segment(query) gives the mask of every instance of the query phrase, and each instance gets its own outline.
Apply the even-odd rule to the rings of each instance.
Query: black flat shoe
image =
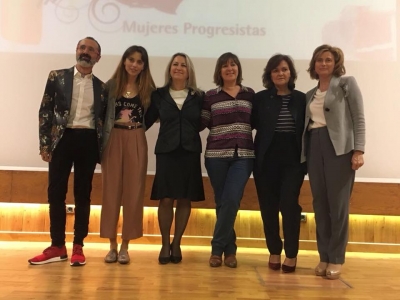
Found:
[[[173,255],[172,251],[173,247],[173,244],[171,244],[170,247],[171,251],[170,260],[172,263],[177,264],[181,262],[182,260],[182,255],[177,256]]]
[[[170,261],[175,264],[177,264],[181,262],[182,260],[182,256],[175,256],[171,255],[170,257]]]
[[[162,264],[167,264],[171,261],[171,257],[167,256],[169,257],[165,257],[159,256],[158,259],[159,263]]]
[[[171,247],[170,246],[168,253],[169,251],[169,256],[161,256],[161,255],[163,248],[162,246],[159,257],[158,258],[159,263],[162,264],[168,264],[171,260],[171,254],[170,256],[171,251]]]

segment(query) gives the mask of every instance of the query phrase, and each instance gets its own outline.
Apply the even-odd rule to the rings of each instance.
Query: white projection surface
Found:
[[[46,169],[46,163],[42,162],[38,154],[38,111],[48,73],[53,69],[73,67],[75,60],[75,48],[79,39],[92,35],[102,46],[102,58],[94,68],[94,73],[104,81],[108,80],[115,69],[124,50],[131,45],[142,45],[149,52],[152,75],[157,85],[162,87],[165,68],[170,56],[177,52],[186,52],[194,62],[199,87],[205,90],[215,87],[212,80],[216,60],[223,53],[229,51],[238,55],[242,63],[244,84],[258,91],[262,89],[261,75],[269,57],[276,53],[288,54],[294,59],[298,73],[296,89],[306,92],[317,84],[306,72],[313,50],[325,42],[339,47],[344,51],[347,74],[355,77],[363,93],[367,126],[367,141],[364,167],[357,172],[357,181],[400,182],[400,160],[398,154],[400,146],[399,121],[400,110],[398,90],[400,74],[398,45],[399,35],[399,1],[392,0],[214,0],[0,0],[0,126],[1,130],[0,169]],[[149,174],[155,171],[154,147],[158,132],[158,124],[147,132],[149,151]],[[204,147],[208,130],[201,133]]]
[[[1,17],[1,51],[44,53],[69,53],[80,32],[95,36],[104,46],[104,54],[120,55],[124,41],[130,40],[135,43],[144,44],[152,55],[165,56],[183,47],[192,57],[206,57],[215,58],[228,49],[243,58],[259,58],[264,59],[274,53],[277,47],[290,50],[292,56],[297,59],[309,59],[311,49],[305,39],[315,45],[327,42],[342,45],[348,59],[377,59],[385,52],[385,59],[396,59],[395,17],[396,1],[390,0],[381,1],[371,0],[336,0],[331,2],[316,0],[141,0],[90,1],[80,0],[46,0],[2,0]]]

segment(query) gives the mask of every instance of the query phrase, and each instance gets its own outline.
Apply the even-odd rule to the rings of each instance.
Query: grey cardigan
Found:
[[[353,150],[365,151],[365,123],[362,94],[354,77],[350,76],[343,77],[332,77],[325,97],[324,108],[324,114],[330,138],[335,149],[336,155],[342,155],[348,153]],[[308,131],[308,125],[310,121],[310,105],[318,88],[318,86],[306,93],[306,109],[305,124],[302,141],[302,149],[301,162],[306,161]]]
[[[105,120],[103,126],[103,145],[102,149],[104,150],[108,142],[110,135],[112,129],[114,125],[115,115],[115,104],[116,96],[114,92],[115,88],[115,80],[111,79],[107,81],[106,86],[108,93],[107,110],[106,108]],[[102,157],[100,159],[102,162]]]

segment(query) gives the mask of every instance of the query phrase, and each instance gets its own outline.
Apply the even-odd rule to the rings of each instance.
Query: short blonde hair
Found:
[[[311,79],[319,79],[318,75],[315,71],[315,64],[319,56],[323,53],[327,51],[328,51],[332,54],[334,58],[335,64],[332,75],[338,77],[344,75],[346,72],[344,65],[344,56],[343,52],[340,48],[331,46],[332,45],[325,44],[318,47],[314,50],[312,58],[310,62],[308,70],[307,70],[310,74]]]

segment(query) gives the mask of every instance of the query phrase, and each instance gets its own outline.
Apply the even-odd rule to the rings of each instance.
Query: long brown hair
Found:
[[[150,99],[151,93],[156,87],[150,72],[148,55],[146,50],[144,47],[135,45],[129,47],[124,53],[112,77],[110,77],[116,81],[115,93],[118,98],[122,96],[126,84],[128,80],[128,76],[124,63],[129,56],[136,52],[141,54],[141,60],[143,61],[144,65],[143,69],[137,77],[136,82],[138,86],[138,90],[139,98],[144,108],[148,108],[150,104]]]

